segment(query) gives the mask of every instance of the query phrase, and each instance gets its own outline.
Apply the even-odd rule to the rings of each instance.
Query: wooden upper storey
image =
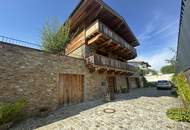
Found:
[[[135,58],[137,55],[136,50],[133,46],[128,43],[120,36],[111,29],[104,24],[98,20],[85,29],[75,37],[74,37],[68,45],[66,49],[66,54],[68,54],[72,52],[82,45],[85,44],[89,46],[93,46],[94,49],[102,52],[111,54],[121,58],[122,59],[129,60]]]
[[[81,32],[84,28],[89,27],[94,21],[98,19],[108,27],[112,29],[113,31],[123,38],[123,39],[134,47],[139,45],[139,43],[135,36],[132,32],[128,25],[122,17],[116,12],[101,0],[81,0],[81,1],[73,12],[69,18],[71,22],[71,33],[74,34],[77,32]]]
[[[122,56],[126,58],[126,57],[130,55],[133,56],[128,58],[132,58],[131,59],[136,57],[137,56],[136,49],[131,45],[127,42],[120,36],[116,33],[110,28],[103,23],[101,21],[97,20],[90,26],[86,29],[86,35],[85,37],[87,41],[87,45],[96,44],[101,51],[101,49],[107,52],[109,52],[109,51],[114,54],[117,53],[117,54],[121,53]]]

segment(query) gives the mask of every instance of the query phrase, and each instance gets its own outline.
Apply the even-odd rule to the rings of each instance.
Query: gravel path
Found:
[[[103,104],[100,100],[96,101],[88,102],[72,106],[66,107],[61,108],[51,114],[45,118],[33,118],[26,120],[12,128],[12,130],[28,130],[32,129],[43,130],[190,130],[190,123],[178,122],[168,119],[165,113],[168,108],[174,107],[178,107],[181,105],[179,99],[175,98],[170,95],[170,91],[163,90],[157,90],[154,88],[143,88],[139,89],[136,89],[127,94],[122,94],[115,96],[118,98],[113,102],[105,103]],[[104,113],[105,109],[108,109],[108,112],[112,112],[111,109],[115,110],[114,113]]]

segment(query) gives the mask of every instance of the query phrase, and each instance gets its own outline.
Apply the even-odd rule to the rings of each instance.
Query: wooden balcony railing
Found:
[[[127,67],[128,71],[135,72],[139,71],[138,70],[138,68],[132,65],[127,64]]]
[[[126,71],[131,72],[136,72],[136,67],[132,66],[133,65],[129,65],[125,62],[122,62],[118,60],[110,58],[100,55],[96,54],[92,54],[92,55],[86,58],[86,62],[88,65],[92,65],[94,67],[99,67],[106,68],[114,70],[118,70],[128,72]]]
[[[108,37],[119,44],[120,44],[121,47],[126,48],[131,51],[134,53],[132,54],[136,54],[136,49],[133,47],[128,43],[121,37],[117,34],[111,29],[104,24],[98,20],[97,21],[92,24],[92,25],[87,28],[86,33],[86,38],[91,37],[94,33],[98,32],[102,33],[107,37]]]

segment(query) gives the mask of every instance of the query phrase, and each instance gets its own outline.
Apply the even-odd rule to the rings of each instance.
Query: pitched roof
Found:
[[[151,67],[151,66],[148,62],[142,61],[130,61],[127,63],[133,63],[142,65],[146,65],[147,67]]]
[[[98,19],[111,28],[117,33],[121,36],[130,44],[134,46],[138,46],[139,44],[138,40],[137,39],[122,16],[121,16],[115,11],[105,3],[101,0],[81,0],[77,6],[71,14],[69,18],[70,18],[71,22],[71,30],[76,31],[79,26],[84,24],[87,26],[89,26],[94,20]]]

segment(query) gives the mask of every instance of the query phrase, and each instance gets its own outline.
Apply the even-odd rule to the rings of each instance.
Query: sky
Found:
[[[151,64],[152,68],[158,70],[164,65],[166,64],[165,60],[173,56],[173,54],[170,50],[170,48],[176,49],[177,45],[178,33],[179,28],[180,4],[180,0],[103,0],[121,15],[126,21],[140,42],[140,46],[137,47],[138,57],[134,60],[143,60]],[[54,17],[57,17],[63,24],[75,7],[79,2],[79,0],[0,0],[0,36],[5,36],[14,38],[38,44],[40,44],[40,39],[43,26],[45,22]]]

